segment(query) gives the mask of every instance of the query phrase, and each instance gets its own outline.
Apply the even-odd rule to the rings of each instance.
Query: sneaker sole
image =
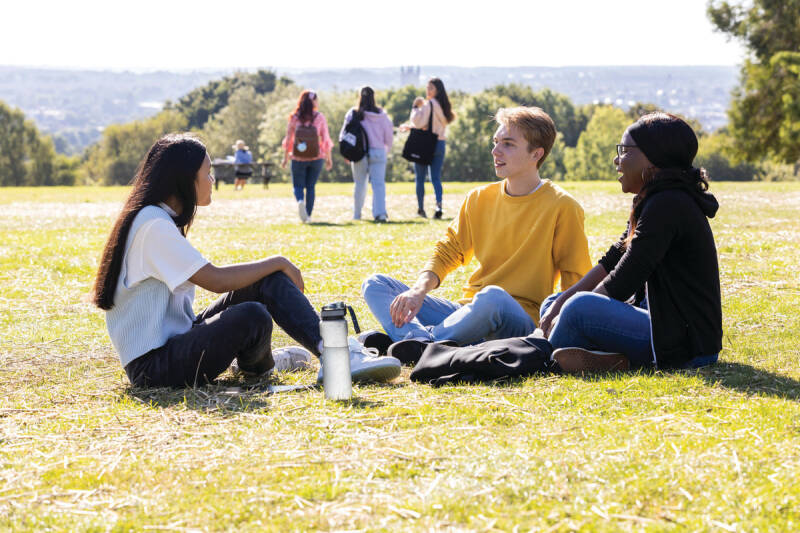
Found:
[[[563,348],[553,351],[553,359],[565,373],[600,372],[613,372],[630,370],[630,362],[623,354],[592,351],[580,348]]]
[[[363,382],[368,381],[381,382],[390,381],[400,375],[401,371],[401,367],[397,365],[392,364],[378,367],[373,366],[353,371],[351,371],[351,380],[354,382]],[[323,380],[318,373],[317,382],[318,384],[322,384]]]
[[[400,375],[401,371],[401,367],[393,364],[377,367],[373,366],[357,370],[351,372],[352,379],[354,382],[359,381],[378,381],[382,382],[389,381]]]

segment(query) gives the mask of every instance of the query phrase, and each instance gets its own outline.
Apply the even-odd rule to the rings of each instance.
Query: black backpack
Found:
[[[339,141],[339,147],[341,155],[348,160],[352,162],[358,162],[368,153],[369,145],[366,133],[362,127],[357,115],[357,110],[354,109],[351,116],[351,120],[346,124],[344,131]]]

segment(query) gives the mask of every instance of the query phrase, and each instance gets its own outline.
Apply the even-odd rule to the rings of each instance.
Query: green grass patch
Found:
[[[486,385],[434,388],[409,382],[407,369],[394,384],[356,386],[352,403],[327,402],[319,390],[269,395],[263,387],[224,374],[216,385],[188,390],[131,389],[107,336],[103,316],[86,300],[103,244],[127,190],[123,187],[4,189],[0,205],[0,531],[264,530],[285,531],[327,530],[790,531],[800,528],[800,341],[800,277],[799,183],[715,183],[712,187],[722,207],[712,223],[720,255],[725,338],[719,365],[686,372],[642,372],[586,378],[548,376]],[[223,184],[210,207],[200,209],[189,238],[212,262],[223,264],[281,254],[292,258],[303,271],[309,298],[316,307],[342,298],[353,304],[365,329],[378,326],[358,294],[362,280],[378,271],[412,281],[473,183],[445,183],[445,221],[417,219],[413,183],[388,185],[389,225],[352,220],[352,184],[320,184],[312,225],[299,224],[289,184],[250,185],[241,193]],[[597,259],[622,231],[631,199],[619,193],[617,183],[563,183],[584,206],[591,253]],[[473,266],[453,273],[436,294],[457,299]],[[311,383],[316,372],[273,376],[272,384]],[[215,296],[198,289],[196,307],[207,305]],[[274,346],[291,342],[276,327]]]

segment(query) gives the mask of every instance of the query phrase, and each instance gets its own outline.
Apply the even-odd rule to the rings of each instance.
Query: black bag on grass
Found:
[[[450,383],[463,382],[470,383],[495,380],[506,377],[521,377],[557,371],[557,366],[551,360],[553,348],[546,339],[529,336],[494,340],[471,346],[460,347],[449,341],[436,342],[428,345],[411,373],[411,380],[438,386]]]

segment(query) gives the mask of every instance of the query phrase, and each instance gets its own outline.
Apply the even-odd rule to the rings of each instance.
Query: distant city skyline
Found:
[[[33,0],[5,4],[0,10],[5,23],[0,38],[0,65],[121,70],[174,70],[256,68],[301,69],[447,65],[467,66],[738,65],[745,59],[742,46],[715,32],[707,17],[705,0],[620,0],[604,3],[588,0],[507,0],[501,3],[479,3],[449,0],[425,3],[423,7],[393,2],[307,0],[301,3],[263,3],[250,0],[239,0],[234,9],[220,10],[218,1],[200,0],[113,2],[94,0],[77,0],[67,3]]]

